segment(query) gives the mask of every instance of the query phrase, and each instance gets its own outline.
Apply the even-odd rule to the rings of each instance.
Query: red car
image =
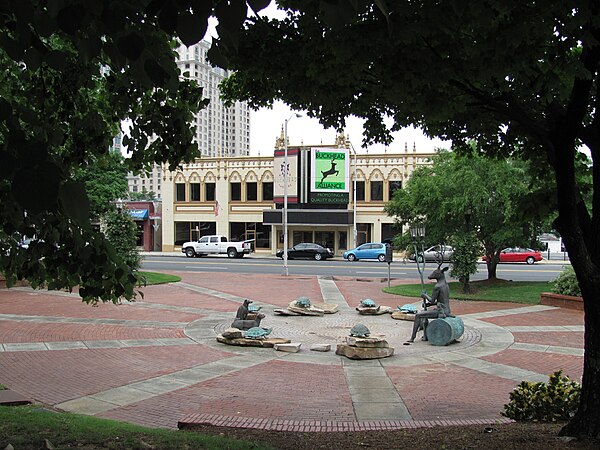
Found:
[[[528,264],[532,264],[543,259],[541,252],[537,251],[527,248],[507,248],[502,250],[499,256],[499,263],[506,263],[525,262]],[[483,260],[486,261],[486,256],[483,256]]]

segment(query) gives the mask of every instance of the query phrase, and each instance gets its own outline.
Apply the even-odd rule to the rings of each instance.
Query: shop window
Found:
[[[185,201],[185,183],[176,183],[176,196],[175,200],[179,202],[181,202]]]
[[[335,249],[334,245],[335,232],[329,231],[315,231],[315,243],[316,243],[326,248]]]
[[[136,235],[136,246],[139,247],[143,247],[144,243],[144,226],[143,222],[136,222],[136,228],[137,226]]]
[[[215,195],[216,187],[215,183],[205,183],[205,193],[206,199],[204,199],[208,202],[211,201],[215,201]]]
[[[371,191],[370,194],[370,200],[373,201],[383,201],[383,181],[371,181],[370,184]]]
[[[358,223],[357,226],[357,241],[356,246],[360,245],[367,242],[370,242],[371,238],[371,224],[369,223]]]
[[[398,180],[393,180],[388,182],[388,192],[389,198],[390,202],[393,198],[394,192],[398,190],[402,189],[402,181]]]
[[[230,200],[233,201],[241,201],[241,183],[237,182],[233,182],[231,183],[230,184]]]
[[[256,182],[249,182],[251,183],[246,183],[246,200],[249,201],[258,201],[257,184]]]
[[[339,232],[338,249],[341,250],[346,250],[347,248],[347,232],[343,231],[341,231]]]
[[[230,225],[230,234],[231,240],[236,240],[241,241],[252,240],[253,249],[261,248],[268,249],[270,248],[270,240],[271,226],[260,223],[252,222],[232,222]]]
[[[199,240],[201,236],[216,234],[216,222],[175,222],[175,237],[174,241],[175,245],[181,246],[185,242],[190,241]]]
[[[200,184],[198,183],[191,183],[190,186],[190,201],[200,201]]]
[[[273,199],[273,182],[263,182],[262,185],[262,200],[265,201],[272,201]]]
[[[381,223],[381,237],[382,235],[381,241],[385,243],[389,243],[393,245],[393,240],[396,235],[402,233],[401,227],[394,223]]]
[[[359,201],[364,201],[365,199],[365,182],[363,181],[357,181],[356,184],[356,200]]]

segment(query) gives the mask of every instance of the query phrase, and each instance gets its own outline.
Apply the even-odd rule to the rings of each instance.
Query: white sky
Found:
[[[335,144],[336,133],[334,129],[325,129],[319,124],[318,120],[307,117],[302,111],[293,111],[284,103],[279,101],[274,104],[273,108],[262,108],[256,111],[251,111],[250,148],[250,154],[254,156],[260,155],[265,156],[272,155],[276,139],[280,136],[285,120],[290,118],[296,112],[304,115],[300,118],[294,117],[288,121],[287,133],[290,146],[302,145]],[[432,152],[438,147],[450,148],[450,141],[434,140],[428,138],[419,130],[412,128],[406,128],[392,134],[395,140],[386,150],[391,153],[403,153],[406,145],[411,152],[414,144],[418,152]],[[369,146],[367,150],[362,148],[363,121],[355,117],[351,117],[346,120],[344,135],[348,135],[355,150],[359,153],[369,152],[374,153],[384,152],[386,148],[382,145]],[[265,15],[272,18],[282,18],[286,15],[277,9],[273,0],[269,7],[261,11],[260,16]],[[212,41],[211,37],[216,37],[216,19],[211,18],[205,39]]]
[[[271,109],[264,108],[251,112],[250,151],[252,155],[261,155],[266,156],[272,154],[276,140],[281,134],[282,128],[286,119],[290,119],[288,123],[287,132],[290,146],[302,145],[335,144],[336,133],[335,129],[324,129],[317,119],[308,118],[302,111],[298,112],[304,116],[290,118],[295,113],[284,102],[276,102]],[[433,140],[426,137],[420,130],[412,128],[406,128],[392,134],[395,141],[387,147],[387,151],[391,153],[403,153],[406,144],[410,152],[415,144],[418,152],[432,152],[438,147],[450,148],[450,142],[437,139]],[[347,121],[344,133],[349,136],[355,150],[359,153],[383,153],[386,149],[385,145],[375,145],[363,150],[362,146],[363,120],[351,116]]]

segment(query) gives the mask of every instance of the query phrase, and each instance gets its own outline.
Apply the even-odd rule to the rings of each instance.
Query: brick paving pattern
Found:
[[[558,308],[521,305],[509,303],[452,301],[453,313],[462,317],[467,328],[459,343],[437,348],[420,341],[406,347],[401,344],[409,335],[412,322],[394,321],[388,315],[371,318],[360,316],[354,310],[362,298],[371,298],[380,304],[394,307],[420,300],[389,295],[380,291],[387,283],[378,278],[368,282],[342,276],[324,281],[315,277],[181,272],[182,283],[145,287],[138,302],[90,307],[71,294],[34,291],[27,288],[0,289],[0,383],[31,399],[69,410],[155,427],[174,428],[194,423],[295,431],[340,431],[390,429],[439,425],[484,424],[506,421],[499,415],[511,391],[523,379],[543,380],[559,368],[578,381],[582,375],[583,312]],[[297,355],[267,349],[243,348],[216,343],[215,335],[230,325],[244,297],[262,305],[267,316],[261,325],[274,328],[272,333],[304,344]],[[382,360],[352,361],[333,354],[309,351],[311,343],[342,343],[351,325],[361,321],[387,336],[395,348],[394,356]],[[340,313],[319,318],[273,316],[272,309],[283,307],[300,296],[307,296],[314,302],[327,301],[328,294],[342,302]]]

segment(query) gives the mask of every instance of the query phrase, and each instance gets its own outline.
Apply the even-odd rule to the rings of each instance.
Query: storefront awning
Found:
[[[148,209],[131,209],[130,208],[129,213],[134,220],[144,220],[148,219],[149,215]]]
[[[309,210],[288,210],[288,225],[325,226],[348,226],[353,224],[353,211],[345,210],[326,210],[313,209]],[[263,210],[263,225],[282,225],[282,209]]]

